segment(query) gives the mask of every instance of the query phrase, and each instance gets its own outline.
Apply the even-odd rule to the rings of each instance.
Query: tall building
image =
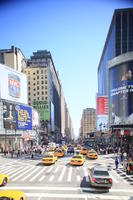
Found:
[[[98,96],[107,96],[109,100],[109,118],[108,122],[114,136],[118,135],[120,136],[124,135],[130,142],[133,141],[133,137],[131,137],[133,129],[133,103],[132,105],[133,99],[133,95],[132,91],[133,83],[133,8],[128,8],[126,9],[119,9],[115,10],[109,30],[99,64],[98,69]],[[121,142],[118,139],[116,142],[117,143]]]
[[[29,105],[41,104],[48,104],[48,109],[44,110],[45,114],[46,115],[42,116],[41,121],[47,122],[47,126],[50,127],[48,131],[53,132],[53,136],[55,133],[55,139],[56,141],[60,141],[61,137],[61,87],[60,83],[54,64],[52,57],[49,51],[44,50],[44,51],[39,50],[41,51],[34,52],[33,54],[27,62],[28,67],[23,70],[27,74],[28,78],[28,99]],[[45,105],[43,106],[46,107]]]
[[[19,48],[12,46],[11,45],[11,49],[0,49],[0,63],[12,68],[15,70],[20,71],[18,72],[23,72],[23,70],[26,66],[26,60],[22,52]]]
[[[90,134],[91,133],[95,131],[96,129],[96,109],[92,108],[87,108],[83,110],[81,121],[81,136],[84,138],[89,136]]]

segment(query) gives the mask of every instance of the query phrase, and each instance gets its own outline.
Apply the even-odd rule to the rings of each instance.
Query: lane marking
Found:
[[[120,180],[125,183],[127,184],[129,183],[125,180],[119,175],[118,175],[116,171],[113,171],[114,174],[118,177],[119,177]]]
[[[77,181],[80,182],[80,175],[77,175]]]
[[[66,166],[64,166],[64,167],[61,174],[60,175],[59,179],[58,180],[60,183],[62,180],[66,170]]]
[[[30,179],[30,182],[34,181],[42,172],[46,170],[46,168],[44,168],[38,172],[34,177]]]
[[[38,169],[38,167],[36,168],[30,173],[21,180],[24,181],[37,171],[39,168],[40,170],[40,166]]]
[[[53,166],[49,168],[49,171],[48,169],[46,173],[50,173],[52,171],[53,167]]]
[[[69,170],[67,181],[67,182],[71,182],[72,172],[72,167],[70,167]]]
[[[54,172],[55,173],[57,173],[59,169],[59,166],[57,166]]]
[[[39,180],[40,183],[43,179],[44,180],[45,177],[47,177],[45,176],[46,175],[42,176]]]
[[[54,175],[52,175],[49,179],[49,180],[51,183],[54,177]]]
[[[9,177],[12,178],[17,175],[21,173],[27,169],[27,167],[23,168],[25,167],[22,167],[16,171],[15,169],[16,173],[12,172],[11,174],[14,174]]]
[[[21,178],[22,177],[34,168],[36,167],[34,166],[30,168],[27,170],[23,172],[25,173],[22,173],[14,179],[11,181],[15,181]]]
[[[118,183],[118,182],[115,177],[114,177],[112,172],[108,173],[111,175],[111,179],[112,178],[114,183]]]
[[[83,166],[84,173],[86,180],[86,182],[89,182],[89,176],[87,175],[89,175],[86,168],[84,167]]]

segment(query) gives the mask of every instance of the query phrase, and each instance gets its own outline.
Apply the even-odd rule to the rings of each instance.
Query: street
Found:
[[[119,171],[115,171],[113,154],[109,155],[99,155],[99,158],[96,160],[88,160],[87,158],[83,166],[78,166],[72,167],[69,163],[71,156],[69,155],[63,158],[58,159],[55,165],[45,166],[41,164],[41,159],[37,158],[33,160],[25,158],[21,159],[14,158],[12,159],[1,156],[0,161],[0,172],[8,174],[10,179],[6,187],[1,187],[0,190],[7,189],[11,189],[20,190],[25,192],[26,200],[41,200],[46,199],[51,200],[55,199],[55,200],[59,199],[63,200],[76,199],[121,199],[125,200],[128,199],[132,199],[133,193],[133,176],[128,176],[123,173],[121,165],[118,170]],[[89,170],[87,170],[97,164],[104,166],[108,168],[111,176],[113,180],[113,185],[109,192],[105,190],[101,189],[94,189],[89,186],[89,180],[88,176]]]

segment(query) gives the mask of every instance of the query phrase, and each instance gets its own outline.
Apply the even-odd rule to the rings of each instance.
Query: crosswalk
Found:
[[[59,165],[43,166],[38,166],[34,165],[28,166],[27,165],[23,166],[17,166],[17,167],[12,165],[10,166],[0,166],[0,173],[3,173],[8,174],[9,178],[10,178],[10,182],[17,182],[15,181],[22,182],[42,182],[44,181],[48,183],[52,182],[57,183],[55,182],[60,183],[64,182],[71,183],[71,182],[80,183],[83,179],[84,177],[86,182],[89,182],[89,175],[88,177],[89,172],[88,168],[86,165],[79,167],[73,167],[69,165],[67,166],[68,165],[63,166],[58,164]],[[119,182],[128,183],[128,181],[127,181],[120,176],[116,171],[113,170],[109,172],[111,176],[114,184],[118,184]]]

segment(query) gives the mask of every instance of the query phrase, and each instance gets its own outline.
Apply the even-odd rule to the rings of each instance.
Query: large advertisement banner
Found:
[[[132,62],[124,63],[110,69],[109,70],[109,99],[110,117],[109,115],[110,123],[113,124],[132,124],[133,122],[133,60]]]
[[[16,129],[16,111],[15,107],[16,105],[11,103],[5,102],[3,102],[3,118],[4,128],[7,129]]]
[[[0,64],[0,98],[3,99],[16,102],[21,103],[27,104],[28,103],[27,94],[27,78],[25,74],[18,72],[4,65]]]
[[[38,127],[39,125],[40,117],[38,112],[36,111],[38,110],[32,109],[32,126],[34,127]]]
[[[107,129],[108,125],[108,97],[106,96],[98,96],[97,99],[97,129],[98,131],[102,131],[106,129]]]
[[[32,106],[40,113],[40,120],[50,121],[50,103],[47,101],[34,101]]]
[[[31,107],[19,105],[7,102],[3,102],[3,117],[4,127],[5,129],[24,130],[32,130],[32,109]]]
[[[21,105],[16,105],[16,111],[17,125],[17,129],[20,130],[32,130],[32,108],[30,107],[25,106]]]

